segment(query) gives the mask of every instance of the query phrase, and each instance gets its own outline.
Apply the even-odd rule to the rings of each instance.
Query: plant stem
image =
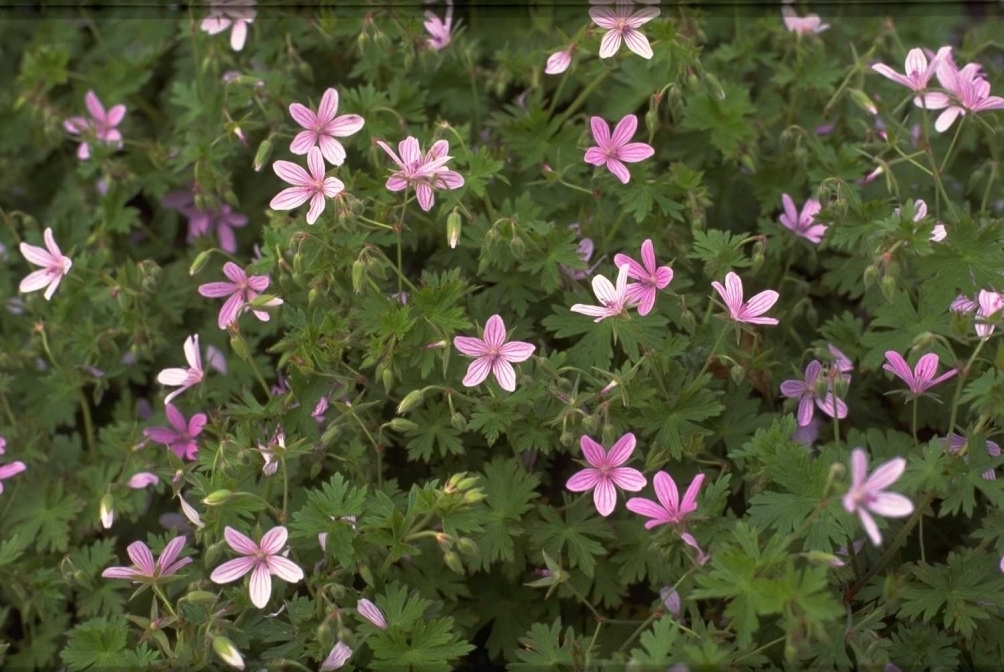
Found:
[[[919,398],[915,396],[913,400],[912,419],[912,435],[914,440],[915,446],[919,446],[917,431],[918,419],[918,404]]]
[[[279,457],[283,475],[283,493],[282,522],[286,521],[288,514],[289,482],[288,470],[285,456]]]
[[[952,407],[948,429],[948,434],[954,433],[959,401],[965,380],[969,373],[972,365],[981,350],[987,339],[981,339],[967,363],[959,373],[956,388],[952,402]]]
[[[834,443],[838,450],[841,446],[840,429],[839,424],[839,420],[836,413],[832,417],[834,436]]]
[[[956,131],[953,136],[952,140],[948,149],[938,170],[939,173],[943,173],[949,161],[960,134],[965,121],[965,117],[961,117],[956,127]]]
[[[606,68],[591,82],[558,118],[554,127],[560,126],[582,106],[588,97],[605,79],[614,70]]]
[[[93,460],[97,458],[95,435],[93,422],[89,404],[87,399],[82,389],[78,388],[77,392],[83,417],[85,437],[89,453]]]
[[[155,594],[159,597],[168,613],[177,618],[177,614],[167,598],[164,594],[161,587],[157,584],[153,584],[153,590]]]

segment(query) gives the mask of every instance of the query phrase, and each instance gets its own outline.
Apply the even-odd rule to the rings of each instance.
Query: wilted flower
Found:
[[[622,466],[629,460],[636,447],[636,439],[633,433],[627,433],[615,442],[608,452],[598,443],[588,436],[581,436],[580,446],[587,461],[590,466],[578,472],[567,481],[566,488],[573,492],[584,492],[593,491],[595,505],[598,513],[605,517],[612,513],[616,505],[616,487],[632,492],[640,491],[648,482],[643,474],[636,469]]]

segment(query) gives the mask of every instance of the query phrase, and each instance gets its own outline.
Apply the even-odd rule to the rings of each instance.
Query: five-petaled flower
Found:
[[[125,105],[119,104],[114,106],[107,112],[94,91],[88,91],[85,97],[85,104],[91,119],[83,117],[73,117],[66,119],[63,123],[65,130],[74,135],[80,136],[83,140],[78,147],[77,154],[79,160],[88,160],[91,154],[89,141],[93,139],[116,148],[121,148],[123,143],[122,135],[117,128],[125,116],[127,109]]]
[[[333,88],[328,88],[323,95],[316,113],[300,103],[292,103],[289,107],[289,111],[294,120],[306,130],[301,131],[294,137],[289,150],[296,155],[306,155],[311,148],[318,147],[326,161],[335,166],[341,166],[346,156],[345,149],[336,138],[351,136],[361,129],[365,122],[361,116],[354,114],[336,116],[339,100],[337,91]]]
[[[836,397],[832,391],[832,384],[826,381],[819,380],[824,366],[818,361],[814,360],[806,366],[803,380],[793,379],[782,382],[780,389],[783,396],[799,400],[797,416],[799,426],[808,426],[814,416],[814,403],[822,411],[831,417],[842,419],[846,417],[848,410],[844,401]],[[824,389],[820,390],[821,385]]]
[[[674,274],[672,269],[668,266],[658,267],[651,239],[646,239],[641,246],[641,264],[624,254],[619,253],[614,256],[614,263],[619,267],[625,265],[629,268],[628,276],[637,281],[627,286],[627,294],[628,302],[637,305],[639,315],[645,316],[652,310],[658,291],[665,288],[672,280]]]
[[[167,543],[156,562],[150,548],[143,541],[136,541],[127,546],[127,552],[134,565],[130,567],[109,567],[102,572],[102,577],[106,578],[131,580],[135,583],[154,583],[161,579],[174,574],[179,570],[193,561],[190,557],[177,559],[185,544],[185,536],[179,536]]]
[[[886,488],[899,479],[905,469],[906,460],[900,457],[895,458],[884,463],[868,477],[868,456],[862,448],[856,448],[852,451],[851,466],[852,485],[843,498],[843,506],[848,513],[857,512],[866,531],[875,546],[881,545],[882,538],[876,522],[871,514],[895,518],[909,516],[914,510],[912,502],[906,497],[897,493],[885,492]]]
[[[819,16],[815,14],[809,14],[804,17],[799,17],[794,10],[787,6],[782,8],[782,14],[784,25],[789,32],[793,32],[799,35],[820,33],[830,28],[829,24],[823,24]]]
[[[652,59],[653,53],[649,41],[637,28],[660,15],[659,8],[648,7],[632,12],[633,6],[629,3],[618,2],[613,9],[606,7],[594,7],[590,9],[589,14],[593,22],[598,26],[607,30],[600,43],[599,58],[608,58],[614,56],[620,47],[623,40],[631,51],[646,59]]]
[[[907,54],[904,65],[904,75],[894,71],[890,66],[880,63],[872,64],[872,69],[883,76],[917,93],[923,93],[927,91],[929,82],[941,62],[950,56],[951,46],[946,46],[939,49],[936,56],[929,61],[923,50],[919,48],[911,49]],[[918,106],[923,107],[923,96],[916,96],[913,102]]]
[[[917,397],[922,395],[929,389],[954,376],[958,373],[956,369],[951,369],[940,376],[935,377],[939,362],[938,354],[930,353],[923,355],[912,371],[903,357],[895,351],[887,351],[885,354],[887,362],[882,368],[893,373],[907,383],[910,396]]]
[[[696,550],[698,564],[703,564],[710,558],[702,550],[693,536],[683,527],[686,517],[697,509],[697,497],[705,476],[699,473],[692,481],[681,500],[677,486],[671,475],[664,471],[658,471],[653,478],[653,486],[658,502],[639,497],[630,498],[625,505],[628,510],[650,519],[645,524],[646,530],[662,525],[672,525],[676,527],[682,541]]]
[[[62,254],[54,239],[51,228],[46,228],[44,232],[45,249],[22,242],[20,246],[21,253],[29,262],[42,268],[31,273],[22,280],[19,286],[19,290],[25,293],[37,291],[45,287],[44,299],[50,300],[63,278],[69,271],[72,266],[72,262],[70,258]]]
[[[638,492],[648,483],[643,474],[636,469],[622,466],[630,459],[636,445],[636,436],[632,433],[626,433],[612,445],[609,451],[605,451],[601,445],[588,436],[581,436],[580,446],[589,466],[574,474],[566,483],[566,488],[573,492],[587,492],[592,490],[594,502],[598,513],[605,517],[612,513],[616,505],[617,494],[616,487],[632,492]]]
[[[711,282],[712,286],[725,302],[731,319],[737,322],[753,324],[776,325],[779,321],[774,318],[760,317],[775,304],[779,297],[778,291],[770,290],[765,290],[750,298],[748,302],[743,301],[744,292],[742,281],[735,272],[729,272],[726,277],[724,286],[717,281]]]
[[[516,384],[516,375],[512,364],[526,361],[535,352],[535,346],[526,342],[516,341],[506,342],[507,335],[503,319],[498,315],[492,315],[485,324],[483,339],[472,337],[458,336],[454,338],[454,345],[464,355],[476,358],[469,366],[463,382],[464,386],[471,387],[479,385],[488,377],[489,373],[493,374],[500,387],[506,391],[514,392]]]
[[[209,15],[200,23],[200,30],[214,36],[232,26],[230,42],[233,51],[242,51],[248,32],[248,27],[256,18],[255,0],[215,0],[211,3]]]
[[[963,116],[968,112],[976,113],[991,110],[1004,109],[1004,98],[990,95],[990,84],[980,73],[981,67],[978,63],[969,64],[960,69],[949,59],[942,59],[937,66],[936,74],[940,84],[948,93],[933,92],[923,95],[922,106],[932,110],[944,109],[935,122],[935,130],[940,133],[947,131],[959,116]]]
[[[464,178],[459,173],[450,170],[445,166],[453,157],[448,156],[449,144],[447,140],[439,140],[434,143],[427,153],[423,156],[417,137],[410,136],[398,144],[399,155],[386,142],[380,141],[376,142],[400,168],[387,179],[386,188],[393,192],[401,191],[410,185],[414,187],[420,207],[427,212],[432,208],[435,200],[433,190],[438,189],[454,190],[464,186]]]
[[[627,281],[630,269],[626,264],[619,267],[615,285],[602,275],[593,276],[592,283],[593,291],[601,305],[595,306],[580,304],[574,304],[569,310],[595,318],[594,322],[599,322],[607,318],[623,314],[629,302],[629,296],[627,290]]]
[[[954,454],[959,452],[967,443],[967,438],[954,432],[949,435],[948,444],[948,451]],[[990,457],[998,457],[1002,454],[1000,445],[993,441],[985,440],[986,451]],[[996,474],[994,468],[991,467],[982,474],[983,480],[996,480]],[[963,459],[968,462],[968,456],[963,456]]]
[[[584,160],[593,166],[604,166],[624,184],[630,182],[630,173],[624,164],[642,161],[652,156],[655,151],[653,147],[643,142],[629,142],[637,129],[637,116],[630,113],[620,120],[611,135],[609,124],[600,117],[591,117],[590,124],[593,137],[597,145],[587,149]]]
[[[827,228],[825,224],[817,224],[814,220],[815,215],[822,209],[819,201],[811,198],[806,201],[799,215],[793,200],[788,194],[782,194],[782,201],[784,211],[780,217],[780,223],[796,235],[804,238],[815,244],[819,244]]]
[[[251,310],[260,321],[267,322],[271,319],[267,312],[251,308],[247,305],[268,288],[270,281],[269,276],[248,276],[246,272],[234,263],[229,261],[224,264],[223,272],[231,282],[213,282],[200,285],[198,290],[201,295],[208,298],[217,298],[228,297],[219,311],[218,326],[225,331],[231,323],[235,323],[242,312]],[[282,298],[274,297],[265,304],[270,308],[283,304]]]
[[[213,582],[220,584],[230,583],[239,579],[250,572],[249,593],[251,601],[257,608],[265,608],[270,597],[272,586],[271,575],[275,575],[290,583],[297,583],[304,578],[303,570],[294,563],[281,555],[286,543],[288,532],[284,526],[276,526],[262,536],[260,543],[256,543],[248,537],[228,525],[224,531],[224,536],[229,547],[243,556],[226,562],[216,568],[210,577]]]
[[[157,379],[161,384],[178,388],[168,394],[165,398],[165,405],[169,404],[173,399],[189,388],[199,384],[203,379],[205,374],[203,369],[201,355],[199,348],[198,335],[190,335],[184,343],[184,352],[189,368],[170,368],[162,370],[158,375]]]
[[[273,162],[273,169],[280,178],[293,186],[283,190],[273,198],[269,205],[272,210],[292,210],[310,200],[310,206],[306,219],[308,225],[313,225],[325,209],[325,199],[335,197],[344,190],[344,185],[338,178],[325,176],[325,166],[321,150],[313,146],[307,153],[307,162],[309,173],[300,166],[288,161],[280,160]]]
[[[144,435],[154,441],[165,445],[180,458],[184,460],[194,460],[198,451],[198,446],[196,438],[202,431],[207,422],[207,416],[203,413],[193,414],[187,422],[184,416],[173,404],[168,403],[165,410],[170,427],[151,427],[144,430]]]
[[[452,27],[453,11],[452,0],[446,0],[446,9],[444,17],[442,20],[432,11],[427,11],[424,13],[425,19],[423,25],[430,37],[426,41],[429,46],[436,51],[440,51],[450,44]]]

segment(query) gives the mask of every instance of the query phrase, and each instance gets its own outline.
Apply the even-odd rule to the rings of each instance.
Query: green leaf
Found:
[[[530,539],[534,548],[546,551],[557,560],[565,550],[569,559],[568,567],[577,567],[590,577],[594,576],[597,556],[604,556],[608,552],[598,540],[608,540],[616,537],[602,518],[597,518],[591,497],[579,497],[572,501],[566,496],[566,506],[563,518],[553,506],[542,506],[538,510],[542,520],[530,525]]]
[[[128,653],[126,649],[129,628],[128,623],[124,618],[109,619],[97,617],[75,627],[69,632],[67,646],[61,651],[61,658],[71,672],[84,672],[92,668],[101,669],[127,669]]]
[[[523,534],[522,519],[533,507],[531,501],[537,497],[536,489],[540,483],[539,477],[525,470],[516,459],[497,457],[486,465],[483,485],[488,509],[483,522],[484,532],[475,539],[480,551],[478,557],[482,569],[486,569],[496,561],[512,562],[514,558],[514,539]]]
[[[654,622],[651,628],[643,632],[639,639],[642,648],[635,648],[631,650],[631,665],[656,668],[662,668],[677,662],[679,657],[677,639],[679,631],[671,616],[664,616]]]
[[[522,648],[516,649],[516,655],[521,662],[510,663],[506,669],[514,671],[533,672],[540,670],[565,670],[575,662],[575,651],[584,643],[577,638],[572,628],[568,627],[562,639],[561,620],[559,616],[550,626],[540,623],[535,623],[526,635],[518,640]]]

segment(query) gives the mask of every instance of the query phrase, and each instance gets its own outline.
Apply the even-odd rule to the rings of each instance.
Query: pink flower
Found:
[[[353,650],[342,641],[338,641],[320,667],[320,672],[329,672],[342,668],[353,654]]]
[[[110,567],[104,570],[101,576],[105,578],[130,580],[135,583],[141,583],[146,582],[155,583],[160,579],[174,574],[179,570],[193,561],[191,557],[178,559],[180,553],[185,545],[185,537],[179,536],[171,540],[164,548],[159,558],[155,562],[150,548],[141,541],[132,542],[127,548],[127,552],[134,565],[130,567]]]
[[[961,435],[953,432],[949,436],[948,450],[952,453],[957,453],[967,444],[967,439]],[[985,443],[987,452],[992,457],[999,457],[1001,454],[1001,447],[995,442],[987,440]],[[984,472],[982,476],[984,480],[996,480],[995,470],[991,468]],[[966,456],[964,458],[967,462]]]
[[[938,355],[930,353],[923,355],[918,361],[915,367],[912,371],[902,356],[894,351],[886,351],[886,357],[887,363],[882,368],[893,373],[907,383],[910,395],[916,397],[924,394],[927,390],[956,375],[958,370],[952,369],[938,377],[934,378],[939,362]]]
[[[778,319],[760,316],[774,305],[779,298],[779,294],[772,290],[765,290],[755,295],[747,302],[743,303],[743,284],[738,275],[733,272],[729,272],[726,277],[724,287],[717,281],[710,283],[724,301],[733,321],[754,324],[777,325]]]
[[[280,178],[294,186],[283,190],[273,198],[269,205],[272,210],[292,210],[310,200],[310,208],[306,218],[308,225],[313,225],[325,209],[325,199],[335,197],[344,190],[344,184],[335,177],[325,177],[325,166],[321,151],[316,147],[309,148],[307,161],[309,173],[295,163],[282,160],[273,162],[273,169]]]
[[[11,463],[0,466],[0,495],[3,491],[3,480],[7,479],[26,470],[26,465],[20,461],[16,461]],[[0,436],[0,456],[6,452],[6,439]]]
[[[592,283],[593,290],[601,306],[591,306],[583,304],[576,304],[571,307],[570,311],[597,318],[593,322],[599,322],[604,319],[622,314],[629,302],[627,290],[627,280],[630,270],[627,265],[621,265],[616,280],[616,286],[612,284],[602,275],[593,276]]]
[[[637,128],[637,117],[632,113],[621,119],[611,135],[609,125],[602,118],[594,116],[590,120],[592,134],[597,145],[589,148],[586,152],[584,159],[587,163],[596,166],[606,166],[624,185],[630,181],[630,174],[624,163],[632,163],[644,160],[652,156],[655,151],[652,146],[641,142],[629,142]]]
[[[248,276],[245,271],[232,262],[227,261],[223,268],[223,272],[231,282],[214,282],[202,284],[198,289],[201,295],[208,298],[217,298],[228,297],[219,311],[218,326],[225,331],[231,323],[235,323],[241,313],[251,310],[260,321],[267,322],[271,319],[267,312],[260,310],[253,310],[247,305],[268,288],[270,281],[269,276]],[[271,307],[277,306],[283,303],[281,298],[273,298],[266,304]]]
[[[592,240],[588,238],[584,238],[579,241],[576,252],[582,259],[584,263],[588,264],[594,252],[594,244]],[[582,280],[588,277],[599,262],[592,267],[580,270],[561,265],[562,269],[568,277],[574,280]]]
[[[638,281],[627,286],[627,298],[629,303],[638,304],[638,315],[645,316],[652,310],[658,290],[665,288],[673,279],[673,270],[668,266],[657,267],[653,244],[651,239],[646,239],[641,246],[642,265],[624,254],[617,253],[614,258],[614,263],[619,267],[625,264],[629,270],[629,277]]]
[[[149,472],[139,472],[131,477],[128,483],[128,487],[135,489],[143,489],[151,485],[157,484],[160,480],[158,476]]]
[[[198,450],[196,438],[202,431],[207,422],[207,416],[203,413],[196,413],[187,421],[182,413],[173,405],[168,403],[165,408],[170,427],[152,427],[145,429],[143,433],[151,440],[165,445],[183,460],[194,460]]]
[[[45,249],[22,242],[20,246],[20,251],[27,261],[42,268],[31,273],[22,280],[18,290],[25,293],[37,291],[46,286],[44,297],[48,302],[57,289],[63,277],[67,275],[72,265],[71,259],[63,254],[53,238],[52,228],[46,228],[44,232]]]
[[[527,342],[515,341],[506,343],[506,328],[500,315],[492,315],[485,324],[483,339],[472,337],[457,336],[454,340],[455,347],[464,355],[478,358],[469,365],[467,373],[462,382],[466,387],[473,387],[482,383],[491,372],[501,388],[510,392],[515,391],[516,375],[511,363],[518,363],[527,360],[535,350],[535,346]]]
[[[819,361],[813,360],[805,369],[803,381],[795,379],[783,381],[780,387],[782,395],[788,398],[799,399],[797,418],[800,426],[805,427],[811,422],[814,412],[814,404],[831,417],[846,418],[848,410],[846,404],[832,393],[831,385],[823,381],[825,396],[821,393],[819,380],[823,367]]]
[[[198,335],[191,335],[185,340],[184,351],[189,368],[170,368],[162,370],[158,375],[157,379],[162,385],[179,387],[167,395],[165,399],[165,405],[170,403],[173,399],[189,388],[201,382],[204,376],[199,348]]]
[[[571,63],[571,57],[575,45],[571,45],[564,50],[556,52],[550,55],[546,63],[545,74],[552,75],[561,74],[567,70]]]
[[[837,348],[831,344],[828,344],[828,351],[834,357],[833,365],[840,373],[848,373],[853,371],[853,364],[850,358]],[[847,379],[849,382],[849,375]]]
[[[933,92],[923,96],[922,105],[931,110],[944,109],[935,122],[935,130],[941,133],[949,129],[958,117],[970,112],[976,113],[989,110],[1004,109],[1004,98],[990,95],[990,83],[980,75],[980,66],[976,64],[969,64],[959,70],[950,60],[941,60],[936,71],[939,82],[948,93]]]
[[[818,418],[814,416],[806,426],[798,426],[792,435],[791,440],[801,444],[806,448],[810,448],[816,441],[821,427],[824,423]]]
[[[887,78],[917,93],[923,93],[927,90],[930,79],[934,74],[939,64],[951,51],[950,45],[940,48],[934,59],[929,62],[927,57],[922,49],[914,48],[909,51],[905,60],[904,70],[905,74],[901,74],[893,70],[890,66],[880,63],[872,64],[872,69]],[[923,106],[923,98],[919,96],[913,100],[919,106]]]
[[[296,564],[281,555],[286,543],[288,533],[286,527],[278,526],[263,535],[259,544],[228,525],[224,531],[225,538],[231,549],[244,556],[224,563],[213,571],[210,578],[214,582],[220,584],[230,583],[251,572],[249,591],[251,601],[257,608],[264,608],[268,603],[271,593],[271,575],[275,575],[287,582],[296,583],[304,579],[304,573]]]
[[[817,34],[827,30],[830,26],[827,24],[822,24],[819,16],[815,14],[810,14],[804,17],[800,17],[789,7],[786,6],[782,8],[783,21],[785,26],[789,32],[794,32],[800,35],[807,34]]]
[[[420,207],[427,212],[431,209],[434,203],[434,189],[443,189],[454,190],[464,186],[464,178],[458,173],[447,168],[446,163],[453,158],[448,156],[449,144],[446,140],[437,140],[423,157],[417,138],[410,136],[398,144],[399,157],[387,143],[380,141],[376,142],[399,167],[386,182],[386,188],[393,192],[401,191],[410,185],[414,187]]]
[[[121,134],[117,127],[123,119],[127,110],[126,106],[121,104],[114,106],[106,112],[101,102],[93,91],[88,91],[85,97],[85,104],[91,119],[83,117],[73,117],[66,119],[63,123],[65,130],[74,135],[80,136],[84,139],[78,147],[77,155],[79,160],[87,160],[91,156],[89,141],[92,139],[112,146],[117,149],[121,148],[123,143]]]
[[[627,433],[615,442],[608,452],[598,443],[586,435],[580,438],[580,446],[585,457],[590,466],[578,472],[567,481],[566,488],[573,492],[584,492],[593,491],[594,503],[599,514],[606,517],[612,513],[616,505],[617,494],[616,487],[632,492],[640,491],[648,482],[642,473],[636,469],[622,466],[629,460],[636,447],[636,438],[633,433]]]
[[[645,528],[650,529],[665,524],[677,525],[684,522],[685,517],[697,509],[697,496],[705,478],[704,474],[699,474],[692,480],[681,502],[677,487],[673,478],[666,471],[658,471],[652,480],[658,503],[648,499],[636,497],[629,500],[626,505],[628,510],[651,519],[645,523]]]
[[[868,457],[864,450],[856,447],[852,452],[851,464],[852,482],[851,487],[843,498],[843,506],[848,513],[857,512],[866,531],[875,546],[880,545],[882,539],[877,525],[871,514],[896,518],[908,516],[915,510],[909,499],[902,495],[884,490],[897,480],[905,470],[906,460],[898,457],[884,463],[868,476]]]
[[[305,155],[315,146],[319,147],[324,158],[332,165],[339,166],[344,162],[346,155],[344,148],[336,138],[351,136],[360,130],[364,125],[364,118],[355,114],[336,116],[339,100],[337,91],[333,88],[328,88],[323,95],[316,113],[299,103],[292,103],[289,107],[290,114],[299,125],[305,129],[296,135],[290,147],[291,152],[298,155]]]
[[[828,227],[823,224],[814,224],[814,216],[820,211],[821,206],[818,200],[809,198],[805,203],[800,215],[797,211],[793,199],[787,194],[782,194],[782,200],[784,212],[780,217],[780,223],[796,235],[804,238],[815,244],[819,244]]]
[[[357,612],[368,621],[375,626],[385,631],[388,627],[386,619],[382,611],[371,601],[365,598],[361,598],[357,603]]]
[[[211,369],[215,370],[222,375],[227,375],[228,365],[226,357],[219,349],[212,345],[208,345],[205,350],[205,361],[207,369]]]
[[[917,199],[914,203],[914,213],[913,222],[920,222],[928,215],[928,208],[925,201],[921,199]],[[948,235],[944,224],[937,223],[933,228],[930,238],[931,242],[941,242]],[[901,210],[898,206],[894,211],[897,216],[901,216]]]
[[[631,51],[646,59],[651,59],[653,55],[649,40],[637,29],[660,14],[660,9],[647,7],[631,13],[633,6],[629,3],[618,2],[613,9],[606,7],[594,7],[590,9],[589,14],[593,22],[598,26],[607,30],[602,39],[599,52],[599,58],[608,58],[614,56],[619,49],[623,40]]]
[[[452,0],[446,0],[446,10],[443,21],[434,13],[428,10],[424,14],[426,20],[423,25],[430,36],[426,41],[429,46],[436,51],[440,51],[450,44],[451,38],[453,7]]]
[[[232,26],[230,43],[233,51],[242,51],[248,32],[248,26],[255,20],[256,12],[254,8],[255,0],[214,0],[210,6],[210,14],[201,22],[200,30],[214,36]]]
[[[248,222],[247,216],[233,212],[231,206],[227,204],[221,204],[218,210],[202,211],[195,207],[194,195],[191,190],[170,192],[160,201],[163,206],[176,210],[188,218],[189,223],[186,241],[191,245],[196,238],[209,235],[215,230],[222,250],[231,254],[235,253],[237,249],[236,238],[233,228],[240,228],[246,226]]]

